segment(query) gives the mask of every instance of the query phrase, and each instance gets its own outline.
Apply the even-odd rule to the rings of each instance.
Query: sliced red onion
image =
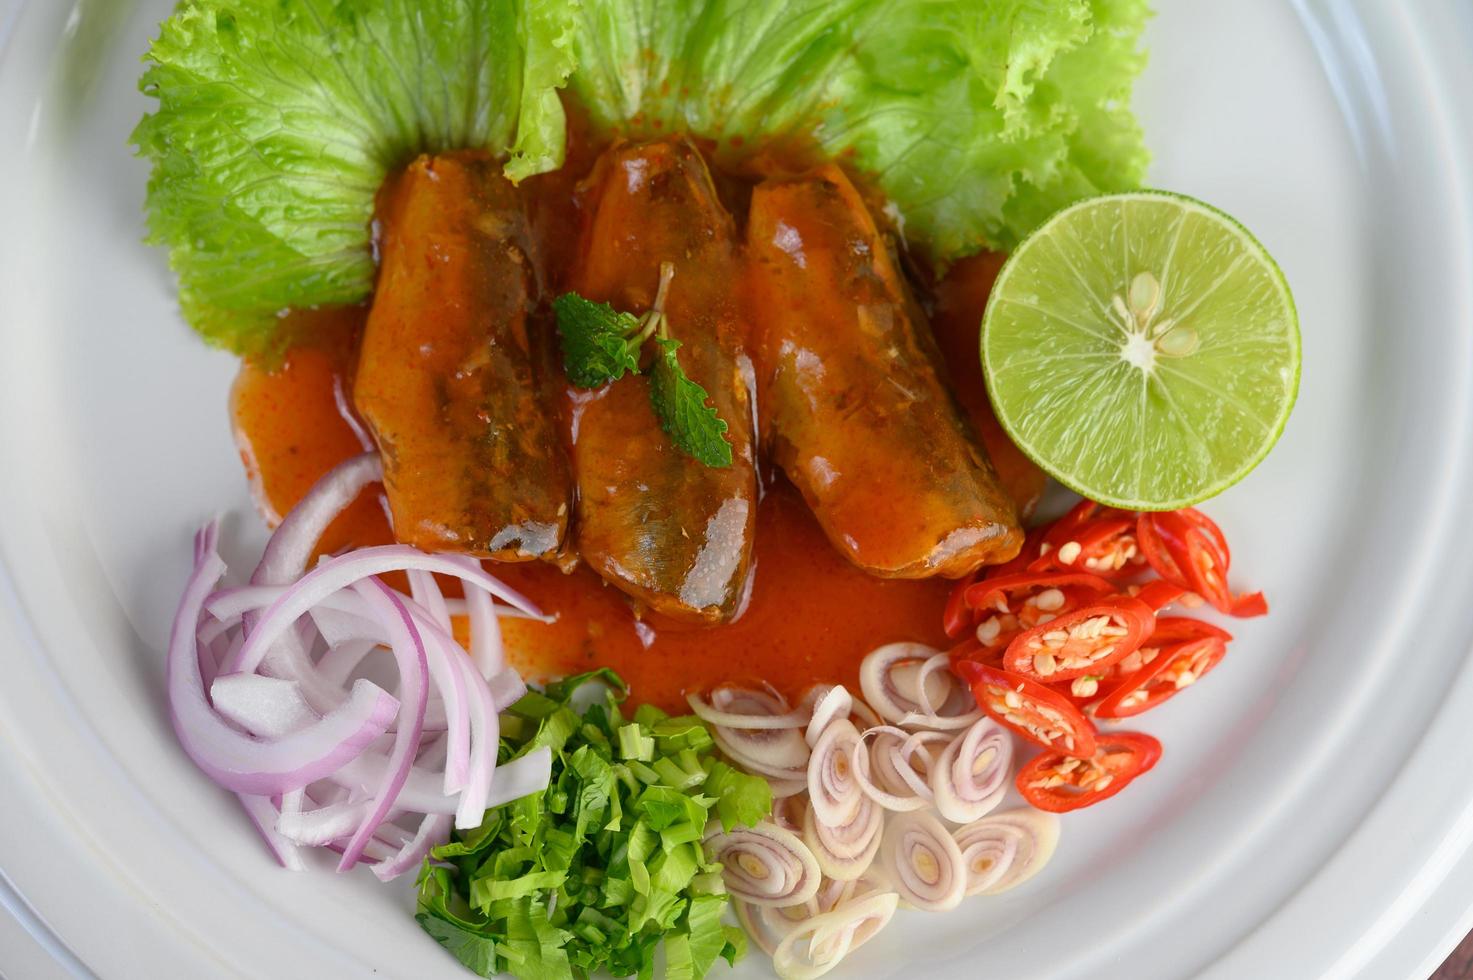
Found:
[[[291,629],[296,620],[329,596],[360,581],[392,571],[422,570],[456,577],[499,598],[531,616],[545,619],[530,602],[472,563],[463,563],[458,556],[431,555],[405,545],[383,545],[360,549],[324,561],[301,578],[267,608],[234,662],[223,666],[230,672],[256,670],[272,645]]]
[[[295,839],[341,852],[340,871],[368,858],[384,879],[414,867],[454,826],[478,826],[486,809],[546,788],[552,755],[544,749],[498,768],[498,697],[507,705],[526,691],[519,676],[500,668],[499,639],[484,640],[500,612],[492,594],[520,607],[518,614],[542,618],[539,612],[464,556],[433,556],[402,546],[385,546],[326,560],[316,570],[303,574],[321,531],[377,472],[377,462],[358,460],[329,475],[278,528],[250,586],[210,592],[226,570],[215,549],[217,529],[209,524],[195,539],[196,565],[177,612],[166,665],[171,719],[186,753],[214,780],[235,792],[279,860],[300,867]],[[465,581],[474,644],[495,676],[489,684],[453,635],[449,604],[431,576],[437,571]],[[398,698],[355,675],[367,655],[386,646],[398,664]],[[418,601],[386,587],[374,570],[410,572]],[[389,822],[408,814],[421,815],[413,834]],[[426,740],[426,732],[442,730],[445,736]]]
[[[956,907],[964,896],[968,878],[961,851],[948,830],[929,812],[917,811],[892,815],[885,829],[881,852],[883,866],[888,879],[904,901],[913,906],[930,911],[943,911]]]
[[[437,704],[439,719],[447,732],[444,792],[448,795],[459,792],[469,779],[472,732],[468,715],[469,686],[467,672],[463,667],[464,651],[445,627],[419,603],[401,603],[413,622],[411,626],[424,643],[428,668],[440,699]],[[395,602],[398,595],[374,579]],[[428,715],[422,722],[422,727],[429,722]]]
[[[821,870],[828,878],[841,882],[853,882],[862,877],[870,868],[881,845],[881,835],[884,825],[884,811],[866,796],[860,795],[858,807],[847,821],[832,824],[821,821],[811,803],[805,812],[803,840],[815,857]]]
[[[551,750],[541,748],[524,756],[495,767],[493,780],[480,812],[545,789],[550,776]],[[440,789],[441,774],[415,766],[410,772],[395,804],[410,812],[455,815],[463,796],[445,796]],[[364,794],[381,779],[387,765],[387,757],[382,754],[370,755],[366,754],[331,777],[334,782]]]
[[[980,712],[966,687],[945,668],[950,661],[947,655],[923,644],[913,643],[894,643],[876,649],[865,657],[860,668],[861,689],[871,708],[887,722],[904,727],[949,730],[964,728],[980,717]]]
[[[785,702],[774,693],[721,685],[712,691],[709,702],[694,693],[686,696],[693,713],[709,724],[738,730],[767,730],[799,728],[808,722],[811,712],[806,708],[789,711]]]
[[[1023,807],[990,815],[957,829],[953,835],[963,857],[968,877],[966,894],[996,894],[1013,888],[1035,875],[1052,857],[1058,841],[1059,821],[1057,815],[1027,807]]]
[[[471,656],[482,677],[491,678],[505,669],[505,656],[502,635],[495,608],[490,595],[480,590],[468,590],[466,600],[471,629]],[[479,570],[480,565],[467,557],[461,561],[471,571]]]
[[[269,797],[251,794],[237,794],[239,800],[256,829],[273,854],[285,869],[293,871],[305,871],[305,865],[298,846],[277,831],[276,826],[279,812]]]
[[[804,734],[805,740],[811,748],[815,746],[825,729],[835,720],[849,718],[855,701],[844,686],[839,685],[823,688],[815,688],[811,693],[811,716]]]
[[[320,716],[308,705],[297,682],[254,674],[229,674],[217,677],[210,687],[211,702],[217,712],[251,734],[261,738],[280,738],[301,730],[320,720]]]
[[[376,804],[346,846],[338,870],[347,870],[358,860],[367,839],[387,817],[406,779],[420,746],[429,688],[428,657],[422,637],[404,603],[396,592],[376,578],[356,581],[353,586],[360,596],[372,606],[382,605],[381,613],[399,669],[401,688],[401,703],[409,710],[407,725],[402,713],[384,780],[376,790]]]
[[[527,687],[523,678],[510,668],[505,668],[490,677],[486,681],[497,711],[503,711],[522,698],[527,692]]]
[[[319,540],[330,524],[359,494],[365,486],[382,480],[382,467],[378,453],[365,453],[340,464],[321,478],[283,519],[273,533],[251,578],[252,585],[281,585],[294,581],[304,573]]]
[[[369,816],[373,808],[372,798],[356,801],[340,801],[311,809],[292,812],[283,810],[276,823],[276,829],[282,836],[296,844],[307,846],[323,846],[337,840],[350,838]]]
[[[994,809],[1006,794],[1012,763],[1013,742],[1010,734],[989,718],[983,716],[964,732],[951,740],[930,770],[930,782],[936,807],[942,817],[955,823],[969,823],[978,820]]]
[[[886,809],[898,812],[918,810],[933,803],[933,794],[929,784],[929,775],[943,744],[949,741],[945,734],[927,731],[910,732],[891,726],[878,726],[863,733],[860,745],[851,750],[851,762],[857,783],[865,794]]]
[[[878,933],[892,918],[901,897],[894,892],[883,892],[842,904],[834,910],[814,917],[800,924],[783,938],[772,954],[774,968],[780,980],[813,980],[835,968],[848,954]]]
[[[208,703],[201,674],[195,633],[207,594],[226,569],[215,550],[216,526],[212,523],[199,533],[196,549],[201,556],[183,596],[172,627],[166,669],[171,722],[184,750],[207,775],[224,788],[255,795],[273,795],[302,787],[327,776],[360,753],[396,719],[400,704],[383,690],[365,681],[356,681],[346,704],[311,726],[275,742],[258,741],[230,726]]]
[[[449,841],[452,822],[450,816],[431,814],[424,817],[414,837],[410,840],[394,855],[378,860],[370,869],[382,881],[387,882],[408,871],[419,867],[432,848]]]
[[[708,859],[723,864],[723,879],[730,894],[751,904],[778,907],[801,904],[815,895],[821,882],[821,874],[815,857],[796,835],[770,822],[765,821],[749,829],[738,829],[725,833],[718,831],[708,835],[704,845]]]

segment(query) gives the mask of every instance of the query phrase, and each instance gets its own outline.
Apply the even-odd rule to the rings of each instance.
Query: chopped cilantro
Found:
[[[701,844],[708,822],[718,818],[725,827],[755,824],[771,812],[771,791],[763,779],[743,774],[716,759],[710,735],[698,718],[671,716],[645,705],[626,718],[619,705],[626,689],[616,674],[603,669],[531,692],[506,712],[501,756],[505,760],[546,745],[554,754],[548,790],[487,811],[482,824],[435,849],[421,872],[416,917],[424,929],[473,973],[487,977],[507,972],[525,980],[574,980],[605,969],[614,976],[653,977],[656,949],[665,945],[665,975],[672,980],[701,980],[720,957],[732,962],[744,952],[744,937],[720,921],[726,902],[718,866],[707,861]],[[575,693],[593,680],[608,689],[581,712],[574,707]]]

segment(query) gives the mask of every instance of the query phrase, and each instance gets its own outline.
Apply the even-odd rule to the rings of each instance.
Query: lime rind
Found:
[[[1297,311],[1283,273],[1260,242],[1234,218],[1198,200],[1168,191],[1139,191],[1084,200],[1055,214],[1020,244],[998,275],[984,313],[980,352],[987,386],[998,420],[1021,450],[1058,482],[1093,500],[1131,510],[1169,510],[1200,502],[1234,485],[1263,460],[1280,437],[1297,398],[1301,364]],[[1160,314],[1148,329],[1166,331],[1150,344],[1121,324],[1151,297],[1154,282]],[[1028,309],[1010,316],[999,311],[1007,305]],[[1170,229],[1174,241],[1156,233]]]

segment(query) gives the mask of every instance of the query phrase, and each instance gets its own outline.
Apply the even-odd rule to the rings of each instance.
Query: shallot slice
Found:
[[[1027,806],[987,816],[957,829],[953,836],[962,854],[968,877],[966,894],[996,894],[1020,885],[1040,871],[1053,855],[1059,836],[1059,817]]]
[[[718,831],[707,836],[704,845],[708,859],[723,864],[723,878],[730,894],[751,904],[780,907],[800,904],[815,896],[821,882],[821,873],[814,855],[797,835],[765,820],[752,828],[722,832]]]
[[[942,817],[955,823],[968,823],[978,820],[994,809],[1006,794],[1012,761],[1013,741],[1009,733],[989,718],[983,716],[949,743],[931,768],[929,780],[936,808]]]
[[[912,906],[930,911],[943,911],[956,907],[964,896],[968,878],[960,849],[948,830],[929,812],[920,811],[893,815],[885,829],[881,852],[885,874],[902,898]]]

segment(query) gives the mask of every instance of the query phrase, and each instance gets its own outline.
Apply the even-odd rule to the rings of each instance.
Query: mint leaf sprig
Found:
[[[673,263],[661,263],[659,288],[651,308],[641,316],[615,310],[610,304],[593,302],[571,291],[552,301],[562,348],[565,375],[576,387],[594,388],[631,374],[641,374],[640,353],[647,341],[654,339],[658,350],[649,370],[651,404],[660,425],[679,450],[707,466],[724,469],[733,463],[732,447],[726,436],[728,425],[708,402],[708,392],[684,373],[676,353],[682,343],[670,336],[670,323],[663,309],[675,271]]]

